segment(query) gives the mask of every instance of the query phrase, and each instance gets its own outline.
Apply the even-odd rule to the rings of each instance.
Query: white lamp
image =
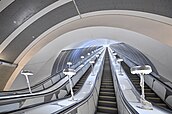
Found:
[[[116,56],[117,54],[118,53],[113,53],[113,56]]]
[[[25,76],[26,80],[29,90],[30,94],[32,94],[31,87],[30,86],[30,82],[28,76],[34,75],[33,74],[31,71],[27,70],[23,70],[22,69],[21,74]]]
[[[81,69],[84,65],[85,64],[81,64],[83,59],[86,57],[82,56],[80,57],[81,59],[79,68],[80,67]]]
[[[96,57],[98,58],[99,56],[97,53]]]
[[[84,56],[81,56],[81,59],[84,59]]]
[[[64,68],[63,73],[68,76],[69,84],[70,84],[71,96],[71,100],[74,101],[75,99],[74,100],[74,95],[72,87],[72,84],[71,77],[76,74],[76,71],[73,69],[67,68],[69,69],[65,69]]]
[[[93,66],[93,65],[95,62],[96,61],[92,60],[88,62],[91,64],[92,70],[92,75],[94,75]]]
[[[145,100],[144,85],[144,74],[150,74],[152,71],[151,67],[149,65],[146,65],[142,66],[135,66],[130,69],[132,74],[139,74],[140,76],[140,83],[142,94],[140,99],[142,106],[137,106],[143,109],[152,110],[153,108],[151,103],[146,100]]]
[[[117,53],[113,53],[113,56],[115,56],[115,60],[116,58]],[[116,64],[116,60],[115,61]]]
[[[67,62],[68,67],[70,68],[72,64],[72,62]]]

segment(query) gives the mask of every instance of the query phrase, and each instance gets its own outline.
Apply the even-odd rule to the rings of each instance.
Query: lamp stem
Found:
[[[32,94],[31,87],[30,86],[30,82],[28,76],[29,75],[25,75],[25,76],[29,90],[30,94]]]
[[[70,84],[71,96],[72,100],[74,100],[74,95],[72,86],[72,82],[69,74],[68,76],[69,84]]]
[[[142,93],[141,98],[144,102],[145,101],[145,97],[144,88],[144,78],[143,74],[140,74],[140,84]]]

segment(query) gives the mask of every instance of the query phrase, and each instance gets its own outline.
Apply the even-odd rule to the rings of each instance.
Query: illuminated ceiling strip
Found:
[[[54,9],[55,9],[67,3],[73,1],[71,0],[60,0],[48,6],[42,10],[40,11],[25,22],[19,27],[11,34],[8,36],[0,46],[0,53],[7,47],[12,40],[14,40],[17,35],[18,35],[25,29],[34,22],[40,18]]]

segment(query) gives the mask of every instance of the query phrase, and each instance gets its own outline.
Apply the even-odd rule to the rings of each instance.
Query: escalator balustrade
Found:
[[[115,91],[114,89],[112,76],[111,71],[109,60],[109,56],[106,50],[105,60],[103,74],[100,88],[98,100],[97,110],[96,114],[117,114],[118,112],[117,108],[117,104],[116,100]]]
[[[76,94],[82,87],[87,78],[91,72],[91,71],[92,70],[90,66],[87,70],[79,80],[75,85],[73,88],[73,89],[74,94]],[[66,96],[66,97],[70,97],[71,95],[70,91]]]
[[[161,107],[171,110],[169,106],[168,108],[168,105],[162,100],[161,99],[149,86],[145,83],[145,87],[144,88],[145,92],[145,96],[146,100],[147,100],[153,104],[158,106]],[[131,74],[130,69],[128,65],[126,63],[122,62],[122,66],[127,75],[133,84],[136,89],[139,93],[140,95],[141,93],[140,80],[139,76]]]

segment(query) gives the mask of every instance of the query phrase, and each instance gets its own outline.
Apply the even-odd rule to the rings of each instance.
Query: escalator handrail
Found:
[[[28,110],[29,109],[37,106],[46,104],[47,103],[52,102],[54,101],[50,101],[45,103],[40,103],[32,105],[30,105],[21,109],[17,109],[12,111],[6,112],[3,113],[10,113],[23,111],[22,112],[25,110]],[[59,100],[66,99],[64,98],[60,98],[62,99],[57,99]],[[89,64],[88,61],[87,64]],[[92,66],[88,67],[89,68]],[[68,83],[70,82],[65,82]],[[82,70],[81,68],[80,70]],[[62,87],[61,85],[60,87]],[[63,85],[64,85],[64,84],[63,83]]]
[[[121,100],[123,104],[124,107],[125,105],[125,108],[129,110],[132,114],[139,114],[128,102],[125,97],[123,93],[120,85],[118,80],[116,76],[116,72],[115,75],[115,76],[117,84],[118,87],[117,87],[119,91],[120,96],[122,100]],[[110,61],[111,65],[110,66],[112,65],[113,66],[111,62]],[[110,52],[109,53],[110,55]],[[112,59],[113,59],[113,58],[112,57]],[[110,60],[111,60],[111,59],[110,58]],[[112,70],[112,67],[111,68]],[[116,89],[116,91],[117,91],[117,90]]]
[[[11,97],[5,98],[4,99],[1,97],[0,96],[0,100],[12,99],[19,98],[28,97],[32,97],[36,95],[32,94],[28,94],[27,96],[23,94],[25,96],[21,97],[23,96],[17,97],[12,97],[14,96],[13,94],[11,99]],[[89,64],[89,62],[90,61],[86,60],[87,62],[84,64]],[[91,57],[87,58],[90,59],[92,57],[92,58],[95,56],[91,56]],[[81,68],[76,72],[78,72],[83,68]],[[74,74],[74,76],[75,76],[75,75]],[[72,75],[72,77],[73,77],[73,76]],[[64,76],[64,78],[65,78],[65,77]],[[53,85],[54,85],[54,84],[53,83]],[[20,94],[19,93],[19,95],[20,95]]]
[[[65,107],[65,109],[63,109],[52,114],[60,114],[58,113],[62,114],[75,109],[85,103],[92,97],[94,88],[95,88],[96,83],[94,83],[94,86],[91,91],[89,95],[82,100],[75,104],[71,106]],[[132,114],[139,114],[128,102],[125,98],[122,92],[121,91],[121,86],[120,89],[120,94],[122,98],[123,104],[124,102],[127,107],[125,108],[128,108],[131,113],[132,111]],[[98,75],[96,78],[97,81],[98,77]],[[116,83],[119,85],[119,82]],[[100,73],[100,70],[99,71]]]
[[[53,114],[63,114],[68,112],[77,108],[88,101],[92,96],[93,94],[93,90],[95,89],[96,83],[94,83],[94,85],[92,86],[94,86],[91,91],[89,95],[88,95],[82,100],[73,105],[66,107],[56,112],[52,113]],[[125,98],[122,92],[120,91],[121,96],[123,101],[129,110],[134,114],[139,114],[128,102]],[[98,76],[97,75],[96,80],[98,80]],[[100,69],[98,73],[99,75],[100,71]],[[118,83],[119,85],[119,82]],[[121,91],[121,88],[120,89]]]
[[[69,83],[68,79],[67,81],[58,88],[56,88],[56,89],[46,93],[35,94],[37,95],[33,94],[26,94],[26,96],[12,97],[10,97],[2,99],[1,98],[0,96],[0,100],[11,100],[9,99],[13,100],[11,99],[17,99],[17,100],[25,98],[23,99],[31,97],[37,97],[43,95],[44,96],[46,94],[50,94],[54,91],[58,91],[61,87]],[[82,71],[82,68],[77,71],[78,73],[81,69]],[[71,78],[75,77],[75,76],[74,74]],[[88,63],[87,62],[87,64],[88,64]],[[54,85],[54,84],[53,83],[53,85]],[[20,94],[19,93],[19,95],[20,95]],[[21,95],[22,95],[22,94],[21,93]]]
[[[139,114],[128,102],[125,97],[122,91],[121,86],[119,86],[119,81],[117,79],[118,90],[119,88],[119,93],[121,97],[122,101],[124,105],[124,107],[125,105],[127,109],[128,108],[131,113],[132,111],[132,114]]]
[[[96,87],[95,88],[96,84],[97,83],[94,83],[93,87],[90,92],[86,97],[74,104],[68,106],[64,108],[53,113],[51,114],[63,114],[67,112],[75,109],[79,107],[83,104],[87,102],[93,95],[93,92]],[[99,77],[97,75],[95,80],[97,80],[94,82],[97,82],[97,81]],[[98,75],[102,69],[99,69],[98,73],[96,74]],[[104,56],[103,59],[104,61]]]
[[[171,87],[167,84],[162,81],[162,80],[160,80],[159,78],[157,78],[157,76],[155,76],[155,73],[153,72],[151,74],[149,74],[153,79],[155,79],[156,81],[160,82],[165,88],[169,89],[170,91],[172,91],[172,87]],[[126,55],[125,58],[126,58],[131,61],[130,62],[132,62],[133,64],[138,65],[136,62],[133,61],[134,61],[127,57]],[[159,77],[164,77],[158,74]],[[168,80],[170,82],[170,81]],[[125,59],[124,59],[125,60]],[[157,75],[157,74],[156,74]],[[166,79],[167,80],[167,79]]]
[[[16,112],[14,113],[18,112],[17,113],[21,111],[24,112],[22,111],[27,110],[31,108],[46,104],[52,102],[57,101],[57,100],[57,99],[53,100],[47,102],[43,102],[31,105],[18,109],[10,111],[2,112],[3,113],[13,113]],[[69,83],[68,79],[65,83],[62,84],[64,85],[62,85],[58,88],[50,92],[43,94],[45,97],[45,94],[50,94],[55,92],[59,90],[61,90],[61,87],[62,89],[65,85],[69,84]],[[63,100],[64,99],[71,97],[72,96],[66,96],[63,98],[59,98],[58,100]],[[89,69],[91,66],[88,67],[88,68]],[[75,76],[74,74],[73,78]],[[87,64],[89,64],[88,62]],[[81,68],[81,70],[82,70],[82,69]],[[0,111],[0,113],[1,113],[1,112]]]
[[[47,94],[45,95],[50,94],[54,91],[57,91],[58,89],[57,87],[55,90],[50,91],[46,93],[41,93],[34,95],[36,94],[23,94],[23,96],[18,96],[18,97],[13,95],[10,97],[2,98],[1,96],[0,99],[1,101],[5,100],[3,101],[8,100],[8,101],[11,100],[15,100],[15,98],[17,102],[20,98],[21,100],[32,97],[45,96],[43,95]],[[89,60],[86,61],[88,62],[84,64],[89,64]],[[76,72],[78,72],[83,69],[81,68]],[[96,56],[94,56],[93,55],[91,59],[95,57]],[[76,75],[72,76],[73,77]],[[61,87],[60,85],[59,89],[60,87]]]
[[[156,77],[154,72],[153,72],[148,75],[152,76],[150,77],[154,79],[152,80],[155,80],[162,85],[167,89],[171,91],[172,93],[172,87],[171,87],[158,78],[157,79],[157,75]],[[128,59],[126,60],[128,60],[133,63],[133,64],[137,66],[138,64],[126,56],[124,57]],[[141,97],[137,94],[139,93],[135,92],[136,93],[138,93],[136,94],[137,98]],[[170,107],[172,106],[169,106],[165,100],[162,100]],[[125,60],[123,57],[124,61],[122,62],[125,62]],[[161,77],[163,76],[158,75]],[[168,109],[167,111],[169,111]],[[122,55],[122,54],[121,53],[121,55]],[[121,58],[122,58],[122,57],[121,56]],[[170,111],[170,113],[171,113],[171,112]]]
[[[54,74],[49,76],[37,84],[31,87],[31,89],[34,89],[38,87],[43,86],[43,84],[47,82],[57,75],[61,75],[59,74],[62,73],[62,70]],[[28,90],[28,88],[24,88],[22,89],[7,91],[0,91],[0,93],[12,93],[8,95],[24,94],[29,93]],[[76,68],[77,67],[87,60],[88,59],[95,55],[97,53],[95,53],[90,56],[86,56],[88,57],[84,58],[84,61],[81,61],[83,62],[78,65],[74,67]],[[19,91],[26,91],[27,89],[27,92],[23,93],[16,93]],[[55,83],[56,85],[56,83],[62,79],[62,77],[60,77],[60,79]],[[38,92],[46,89],[43,89],[41,90],[35,91]],[[97,51],[101,50],[99,49],[97,50],[95,51]],[[75,64],[71,66],[77,65]],[[51,86],[55,85],[54,84],[52,85]],[[47,89],[48,88],[50,87],[45,88]]]

